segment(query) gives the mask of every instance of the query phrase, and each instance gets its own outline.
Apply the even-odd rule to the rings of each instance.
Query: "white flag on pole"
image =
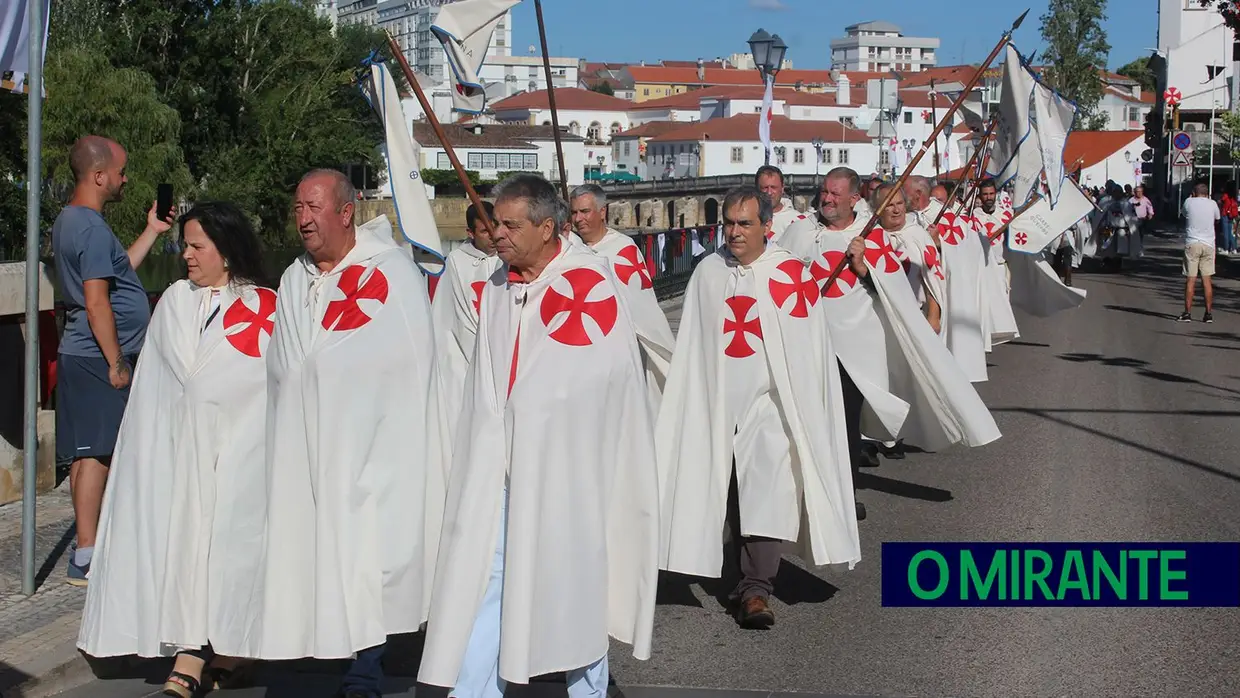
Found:
[[[442,273],[445,253],[421,175],[421,158],[420,147],[411,136],[395,83],[385,64],[376,62],[371,65],[371,78],[364,86],[364,92],[372,107],[383,122],[385,131],[385,153],[388,166],[388,177],[396,210],[397,226],[406,240],[414,247],[413,261],[429,276],[437,276]]]
[[[509,10],[521,0],[462,0],[442,6],[430,29],[443,46],[454,80],[452,96],[454,111],[478,115],[484,111],[486,103],[485,87],[478,74],[485,60],[496,26]]]
[[[0,73],[12,71],[14,83],[20,88],[26,74],[30,73],[29,52],[30,30],[28,25],[29,15],[29,2],[34,1],[43,2],[43,49],[46,56],[47,36],[50,14],[50,0],[4,0],[0,5]]]
[[[1007,237],[1009,250],[1034,254],[1039,253],[1062,234],[1070,229],[1080,220],[1092,212],[1095,206],[1072,180],[1065,178],[1058,204],[1053,207],[1046,196],[1039,200],[1011,221]]]
[[[1017,174],[1017,156],[1022,144],[1032,136],[1030,117],[1030,98],[1036,81],[1022,63],[1019,53],[1010,42],[1005,48],[1005,55],[999,111],[999,117],[987,172],[1001,188]],[[1017,201],[1023,200],[1020,196],[1016,196]]]
[[[1033,97],[1035,126],[1041,154],[1041,167],[1045,171],[1051,207],[1057,206],[1067,175],[1063,157],[1067,136],[1075,120],[1077,109],[1076,105],[1060,96],[1040,81],[1034,85]]]
[[[765,153],[771,153],[771,126],[773,119],[773,79],[768,79],[765,90],[758,123],[759,131],[759,137]]]

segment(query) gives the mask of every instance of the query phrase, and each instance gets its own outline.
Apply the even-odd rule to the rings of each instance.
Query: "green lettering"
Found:
[[[1186,560],[1186,551],[1182,550],[1160,551],[1160,600],[1188,600],[1189,596],[1188,591],[1171,591],[1169,587],[1169,581],[1184,581],[1187,577],[1187,572],[1183,570],[1172,571],[1169,564],[1171,560]]]
[[[1120,552],[1119,571],[1118,577],[1101,550],[1094,550],[1092,556],[1092,563],[1093,599],[1101,599],[1101,585],[1102,577],[1106,577],[1111,588],[1118,600],[1127,600],[1127,595],[1126,581],[1127,577],[1127,554],[1124,550]]]
[[[1077,550],[1067,550],[1060,576],[1057,596],[1057,600],[1064,600],[1067,591],[1071,589],[1079,592],[1083,601],[1090,601],[1089,588],[1084,568],[1084,564],[1081,551]]]
[[[980,577],[980,573],[971,551],[963,550],[961,554],[961,573],[960,596],[961,600],[968,600],[970,587],[976,590],[976,599],[981,600],[986,600],[990,594],[992,585],[998,580],[998,593],[1001,600],[1003,599],[1006,576],[1006,554],[1002,551],[996,552],[992,557],[984,582]]]
[[[908,571],[908,580],[909,588],[916,597],[922,600],[931,600],[938,599],[949,586],[950,574],[947,562],[941,554],[933,550],[923,550],[914,555],[909,564]],[[925,560],[931,560],[939,567],[939,582],[932,591],[927,591],[921,587],[918,581],[918,570],[920,563]]]
[[[1012,550],[1010,553],[1011,558],[1009,567],[1011,572],[1009,591],[1008,598],[1014,600],[1020,600],[1019,588],[1021,567],[1020,562],[1020,550]],[[1005,600],[1001,595],[1001,600]]]
[[[1149,566],[1151,561],[1159,555],[1156,551],[1146,550],[1141,550],[1137,551],[1128,551],[1128,558],[1139,561],[1138,576],[1139,589],[1138,590],[1138,598],[1141,600],[1148,600],[1149,596],[1149,579],[1150,573]]]
[[[1052,557],[1043,550],[1024,550],[1026,575],[1024,586],[1024,601],[1033,601],[1033,588],[1035,584],[1040,587],[1043,599],[1052,600],[1054,596],[1045,581],[1046,577],[1052,572]],[[1034,562],[1039,560],[1042,564],[1042,569],[1035,571]]]

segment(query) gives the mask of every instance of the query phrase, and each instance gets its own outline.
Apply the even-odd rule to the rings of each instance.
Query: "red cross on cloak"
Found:
[[[236,299],[225,312],[222,323],[227,341],[238,351],[247,356],[258,358],[262,356],[260,342],[262,334],[271,335],[274,328],[273,318],[276,308],[276,294],[267,288],[255,288],[258,298],[258,308],[256,312],[247,306],[242,298]]]
[[[376,267],[368,268],[360,264],[347,267],[340,275],[336,288],[343,294],[343,298],[334,300],[327,305],[322,321],[322,326],[329,331],[348,331],[357,329],[369,323],[373,318],[360,308],[360,301],[365,300],[377,301],[380,306],[386,302],[389,291],[388,281],[382,271]],[[363,282],[363,277],[369,269],[369,274]]]
[[[590,268],[569,269],[562,275],[572,295],[566,296],[552,286],[547,289],[540,304],[540,317],[549,330],[548,337],[562,344],[570,346],[588,346],[594,343],[583,319],[588,316],[597,327],[603,337],[607,336],[614,327],[618,317],[618,304],[614,294],[595,300],[588,300],[590,292],[605,281],[603,275]],[[566,314],[565,320],[552,330],[552,322],[558,317]]]
[[[640,287],[644,290],[652,288],[652,282],[649,274],[644,264],[639,257],[639,252],[636,245],[630,243],[616,255],[624,261],[618,262],[614,265],[615,272],[620,281],[627,286],[634,275],[638,275],[640,279]]]
[[[473,307],[476,314],[480,314],[480,307],[483,290],[486,284],[486,281],[476,281],[471,284],[471,288],[473,293]]]
[[[937,249],[932,246],[927,246],[924,251],[923,256],[924,262],[927,269],[932,269],[935,276],[940,279],[946,280],[942,270],[941,261]]]
[[[895,252],[888,237],[883,229],[875,226],[866,237],[864,256],[869,266],[876,271],[883,273],[893,273],[900,270],[901,266],[896,257]]]
[[[752,334],[759,340],[763,339],[760,318],[755,311],[753,319],[748,319],[750,311],[754,310],[757,302],[755,298],[747,296],[734,296],[726,299],[725,303],[731,313],[730,317],[725,317],[723,328],[723,334],[733,334],[731,341],[724,350],[725,355],[732,358],[746,358],[756,354],[755,349],[751,346],[746,338],[746,334]]]
[[[821,294],[816,283],[802,262],[796,259],[790,259],[781,263],[776,267],[789,281],[782,281],[772,275],[768,285],[771,296],[776,306],[783,310],[786,302],[791,296],[796,300],[787,311],[790,316],[796,318],[806,318],[809,314],[809,308],[813,307]]]
[[[963,223],[962,218],[949,211],[945,212],[937,226],[940,239],[943,243],[954,246],[959,244],[964,238]]]
[[[1027,244],[1028,240],[1026,233],[1021,232],[1015,233],[1014,239],[1017,245],[1023,246]]]
[[[817,284],[821,287],[825,285],[835,267],[845,256],[845,251],[830,250],[823,253],[821,257],[813,262],[810,267],[811,274]],[[822,288],[823,297],[835,299],[842,297],[856,286],[858,279],[850,264],[846,265],[830,288]]]

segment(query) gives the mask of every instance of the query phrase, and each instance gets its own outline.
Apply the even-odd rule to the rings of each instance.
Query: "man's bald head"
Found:
[[[335,169],[321,168],[310,171],[300,179],[299,186],[313,180],[327,186],[334,196],[335,200],[335,210],[340,211],[345,204],[354,205],[357,199],[357,192],[350,179],[343,173]]]
[[[935,199],[940,203],[946,203],[949,196],[949,192],[947,187],[941,183],[933,186],[930,193],[931,198]]]
[[[103,170],[112,164],[118,150],[123,152],[123,148],[116,142],[100,136],[89,135],[78,139],[70,149],[69,158],[70,167],[75,179],[75,183],[81,183],[96,172]]]
[[[909,203],[913,210],[919,211],[924,209],[928,205],[930,196],[930,183],[928,179],[923,176],[914,175],[909,177],[905,184],[905,193]]]
[[[127,180],[125,173],[127,162],[127,152],[118,142],[99,136],[89,135],[78,139],[70,149],[69,162],[75,181],[74,199],[78,204],[99,208],[105,203],[120,200]]]
[[[341,172],[329,169],[318,169],[305,174],[297,188],[294,201],[294,214],[304,248],[321,270],[330,271],[352,248],[355,242],[355,231],[353,218],[356,201],[356,191],[348,178]]]

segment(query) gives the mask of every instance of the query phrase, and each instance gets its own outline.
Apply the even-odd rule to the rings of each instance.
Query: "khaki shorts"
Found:
[[[1190,242],[1185,249],[1184,258],[1184,275],[1191,278],[1196,277],[1199,272],[1202,277],[1212,277],[1215,273],[1215,263],[1216,251],[1213,246],[1198,242]]]

